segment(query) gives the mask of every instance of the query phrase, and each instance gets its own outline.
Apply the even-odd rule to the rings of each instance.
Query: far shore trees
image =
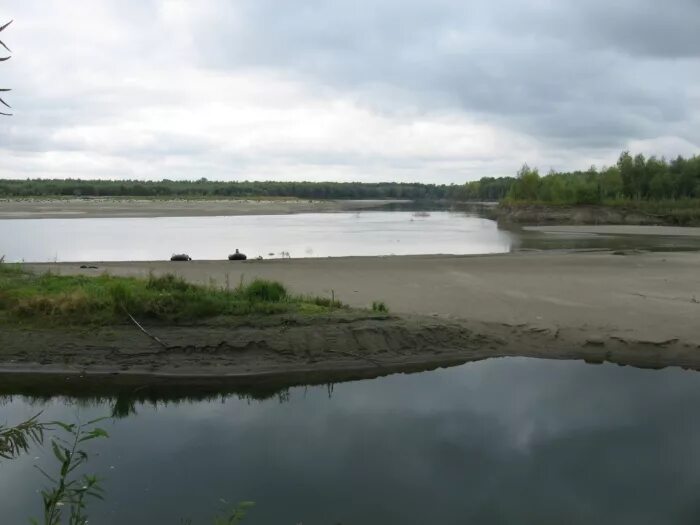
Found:
[[[686,159],[680,156],[670,162],[665,159],[652,156],[647,159],[641,153],[633,157],[627,152],[622,152],[616,165],[600,170],[593,167],[586,171],[564,172],[552,172],[544,177],[539,177],[536,170],[531,170],[526,164],[521,170],[507,193],[507,199],[516,202],[520,201],[559,204],[604,204],[616,201],[681,201],[695,199],[700,199],[700,157],[694,156]]]

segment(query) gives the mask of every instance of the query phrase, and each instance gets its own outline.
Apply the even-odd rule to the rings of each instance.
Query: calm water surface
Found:
[[[287,395],[260,402],[230,396],[211,400],[135,404],[136,414],[105,423],[111,438],[94,444],[88,470],[105,477],[106,501],[94,505],[90,523],[115,524],[179,523],[182,517],[191,517],[195,523],[209,523],[222,498],[234,501],[249,499],[257,502],[246,524],[392,524],[608,523],[623,524],[697,523],[700,519],[700,373],[675,369],[656,371],[569,362],[508,358],[473,363],[450,369],[338,384],[330,391],[326,387],[292,388]],[[53,466],[48,452],[36,450],[20,460],[0,463],[0,507],[3,524],[27,523],[25,518],[39,513],[41,477],[32,465]],[[83,419],[110,413],[115,402],[107,400],[93,404],[63,398],[40,403],[14,396],[1,407],[2,421],[17,421],[44,409],[44,418]]]
[[[0,221],[0,255],[5,254],[8,261],[42,261],[161,260],[169,258],[171,254],[186,252],[194,259],[224,259],[237,248],[251,257],[280,257],[283,251],[293,257],[319,257],[356,255],[461,254],[501,253],[510,251],[511,235],[498,229],[495,222],[464,213],[434,212],[424,217],[411,212],[360,212],[350,213],[218,217],[109,218],[95,219],[25,219]]]
[[[483,218],[474,212],[431,211],[426,216],[408,211],[367,211],[352,213],[219,217],[106,218],[96,219],[32,219],[0,220],[0,256],[5,255],[7,261],[45,262],[49,261],[166,260],[174,253],[187,253],[195,259],[224,259],[237,248],[251,257],[282,257],[283,252],[294,258],[363,255],[456,254],[502,253],[518,249],[605,249],[700,250],[700,238],[632,235],[556,234],[501,229],[494,221]]]

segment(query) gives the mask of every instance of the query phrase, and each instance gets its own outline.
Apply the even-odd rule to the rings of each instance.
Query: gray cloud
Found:
[[[621,148],[629,138],[641,139],[676,130],[674,126],[696,110],[686,89],[699,83],[700,34],[696,27],[700,17],[700,3],[684,0],[666,8],[651,0],[629,0],[621,2],[526,2],[392,1],[322,2],[318,0],[282,4],[269,0],[243,1],[207,21],[196,34],[204,63],[221,67],[260,66],[282,67],[313,76],[320,82],[349,89],[383,84],[413,92],[416,100],[426,108],[450,108],[480,114],[545,138],[571,138],[569,145]],[[700,144],[700,135],[685,130],[685,138]]]
[[[0,11],[0,16],[18,19],[7,39],[15,44],[16,56],[0,72],[16,88],[11,97],[18,113],[10,124],[0,120],[0,149],[9,154],[71,151],[117,158],[131,166],[130,173],[162,174],[147,164],[171,155],[192,160],[178,173],[213,171],[210,176],[306,178],[298,169],[316,166],[308,178],[349,178],[367,180],[412,177],[451,182],[487,175],[509,174],[524,160],[548,168],[579,168],[594,162],[613,162],[619,150],[643,143],[647,154],[689,154],[700,146],[700,39],[696,27],[700,17],[700,4],[695,0],[679,0],[668,6],[652,0],[531,1],[385,0],[302,0],[298,2],[207,0],[195,3],[102,0],[82,7],[64,0],[48,3],[15,0]],[[488,147],[477,147],[478,135],[471,125],[493,134]],[[444,136],[416,130],[444,126],[447,121],[451,127]],[[446,148],[447,141],[469,143],[477,145],[463,151]],[[83,176],[99,162],[75,166]],[[50,167],[40,163],[39,175],[50,176]],[[13,176],[8,168],[0,168],[0,176]]]

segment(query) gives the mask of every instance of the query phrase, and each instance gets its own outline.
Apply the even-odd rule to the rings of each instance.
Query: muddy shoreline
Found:
[[[507,224],[537,226],[554,225],[615,225],[638,226],[700,226],[700,217],[695,210],[688,209],[679,209],[663,214],[650,213],[637,209],[596,205],[558,206],[531,204],[521,204],[515,205],[502,204],[488,210],[489,217],[501,223]]]
[[[700,346],[676,339],[649,341],[615,337],[599,338],[568,329],[550,330],[532,326],[448,320],[443,318],[412,316],[392,316],[369,318],[345,314],[321,320],[281,317],[233,326],[227,321],[190,326],[169,326],[151,327],[152,332],[167,341],[166,349],[128,325],[86,331],[53,329],[33,330],[9,329],[0,334],[0,391],[31,391],[34,384],[37,395],[47,384],[60,385],[66,391],[92,389],[104,393],[143,386],[169,388],[176,387],[194,391],[220,388],[244,391],[273,390],[303,384],[320,384],[378,377],[396,373],[409,373],[446,367],[492,358],[521,357],[582,360],[596,364],[605,362],[656,369],[672,366],[700,370]]]
[[[88,275],[109,274],[140,276],[173,272],[192,282],[213,285],[257,278],[278,279],[296,293],[333,296],[354,308],[367,308],[373,300],[384,300],[389,307],[390,314],[374,314],[365,310],[339,310],[317,317],[291,316],[216,320],[189,326],[161,326],[142,321],[148,330],[166,343],[164,348],[130,324],[93,329],[24,329],[20,326],[5,326],[0,333],[0,373],[98,377],[118,383],[126,377],[157,378],[162,381],[187,384],[218,381],[241,386],[274,383],[325,382],[458,364],[481,359],[514,356],[610,362],[654,369],[672,365],[700,370],[700,253],[635,252],[619,255],[608,252],[553,252],[474,256],[353,257],[325,259],[270,260],[233,264],[227,261],[95,263],[97,270],[72,263],[25,265],[30,271]]]

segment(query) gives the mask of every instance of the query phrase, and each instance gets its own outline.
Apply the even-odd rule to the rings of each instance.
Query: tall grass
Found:
[[[101,275],[97,277],[55,275],[51,274],[36,275],[25,272],[12,265],[0,265],[0,320],[41,321],[68,324],[107,324],[127,320],[127,313],[139,318],[172,322],[188,322],[217,316],[290,313],[321,313],[326,311],[326,301],[322,298],[306,297],[291,295],[283,285],[275,281],[257,280],[230,290],[192,284],[175,275],[151,276],[145,279]]]

